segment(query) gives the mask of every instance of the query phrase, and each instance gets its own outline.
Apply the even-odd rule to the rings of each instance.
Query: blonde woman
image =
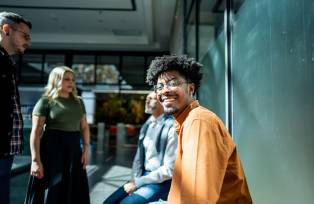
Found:
[[[83,102],[77,95],[73,70],[65,66],[61,66],[53,69],[50,73],[46,90],[42,97],[36,104],[33,111],[32,128],[30,139],[30,143],[32,159],[30,180],[26,197],[25,204],[69,204],[73,203],[88,204],[90,203],[87,177],[85,168],[88,162],[89,155],[88,151],[90,134],[85,114],[85,108]],[[83,148],[79,145],[82,137]]]

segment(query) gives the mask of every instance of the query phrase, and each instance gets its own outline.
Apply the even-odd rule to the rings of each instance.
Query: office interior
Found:
[[[67,65],[75,71],[77,79],[77,86],[86,106],[94,144],[89,175],[92,204],[98,204],[122,182],[128,179],[132,160],[136,145],[136,133],[146,116],[143,111],[136,122],[124,121],[120,118],[129,118],[120,115],[114,120],[105,113],[109,110],[104,108],[110,99],[113,104],[130,104],[130,99],[139,106],[144,104],[145,96],[152,88],[145,83],[146,70],[154,57],[170,54],[184,54],[195,58],[203,64],[203,79],[197,98],[202,105],[216,113],[224,122],[237,146],[245,172],[252,198],[255,204],[311,204],[314,199],[314,158],[314,65],[314,0],[308,0],[114,0],[101,1],[93,0],[62,1],[36,0],[22,1],[14,0],[5,0],[0,2],[0,10],[16,12],[25,16],[33,23],[31,48],[22,56],[15,56],[25,127],[25,143],[28,144],[32,108],[42,93],[50,70],[57,65]],[[12,199],[16,199],[16,194],[23,194],[23,187],[17,187],[18,179],[27,179],[25,168],[13,175]],[[112,172],[111,184],[105,173]],[[25,146],[24,156],[28,156],[29,152]],[[19,203],[21,199],[13,203]]]

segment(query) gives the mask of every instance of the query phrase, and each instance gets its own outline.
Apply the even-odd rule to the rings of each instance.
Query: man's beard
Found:
[[[145,109],[145,113],[148,114],[152,114],[152,110],[150,109]]]
[[[164,106],[164,113],[167,115],[171,115],[177,112],[177,108],[173,107],[168,107]]]
[[[15,49],[15,53],[13,54],[18,55],[23,55],[25,51],[25,49],[21,50],[23,49],[16,48],[18,49]]]
[[[151,107],[149,106],[147,107],[145,107],[145,113],[147,114],[151,114],[156,110],[156,106]]]

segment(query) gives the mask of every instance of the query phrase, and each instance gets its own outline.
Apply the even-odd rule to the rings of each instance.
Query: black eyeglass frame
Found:
[[[173,89],[178,87],[182,85],[182,84],[189,83],[191,82],[186,81],[182,81],[175,78],[173,79],[172,79],[166,82],[165,84],[161,83],[158,84],[158,83],[154,85],[154,90],[155,92],[159,92],[163,90],[166,86],[169,89]]]
[[[25,40],[30,41],[31,39],[31,38],[30,34],[29,34],[25,32],[20,30],[13,27],[10,27],[10,29],[17,32],[22,33],[25,39]]]

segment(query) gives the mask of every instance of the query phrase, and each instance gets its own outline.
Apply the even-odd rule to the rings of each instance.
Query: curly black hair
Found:
[[[155,85],[160,74],[164,72],[171,71],[177,71],[189,82],[194,83],[196,91],[200,86],[200,82],[203,74],[200,71],[202,65],[193,58],[188,58],[188,57],[184,55],[180,56],[172,55],[165,55],[161,57],[156,57],[151,63],[147,71],[146,82],[150,85]]]

